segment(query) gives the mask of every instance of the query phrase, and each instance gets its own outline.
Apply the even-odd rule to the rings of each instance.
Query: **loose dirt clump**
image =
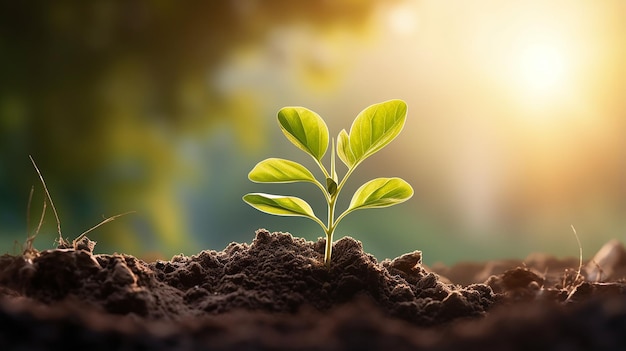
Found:
[[[519,345],[555,345],[566,333],[577,332],[575,338],[582,338],[579,329],[593,321],[614,329],[626,323],[624,285],[620,282],[592,282],[572,277],[572,269],[542,273],[540,264],[512,266],[481,281],[468,278],[489,273],[489,265],[472,265],[473,276],[467,271],[462,284],[454,284],[460,268],[440,266],[430,269],[422,264],[419,250],[382,263],[363,251],[361,243],[347,236],[334,243],[334,254],[330,270],[323,265],[324,241],[310,242],[285,234],[259,230],[252,244],[232,243],[222,251],[203,251],[193,256],[175,256],[169,261],[144,262],[132,256],[120,254],[93,254],[94,243],[85,238],[71,247],[42,251],[28,257],[5,255],[0,257],[0,346],[4,349],[18,348],[41,349],[56,346],[107,349],[193,350],[198,349],[233,350],[243,349],[272,350],[304,349],[311,350],[374,350],[387,349],[460,350],[507,344],[519,338]],[[626,346],[626,341],[595,327],[591,330],[604,333],[604,343]],[[588,346],[598,341],[592,333],[586,340]]]

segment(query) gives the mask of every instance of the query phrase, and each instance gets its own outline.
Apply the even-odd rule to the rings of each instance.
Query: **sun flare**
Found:
[[[553,94],[566,87],[567,59],[564,52],[554,45],[539,43],[531,45],[522,48],[517,64],[519,68],[519,82],[521,86],[527,93],[536,97],[541,97]]]
[[[579,55],[578,51],[579,47],[573,42],[571,36],[548,26],[540,26],[533,32],[520,31],[510,50],[508,60],[509,64],[508,69],[511,86],[522,105],[527,107],[544,109],[562,104],[570,94],[575,77],[578,73],[575,68],[576,59]]]

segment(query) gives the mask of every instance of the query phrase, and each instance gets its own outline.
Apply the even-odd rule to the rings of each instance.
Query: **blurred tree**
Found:
[[[26,155],[33,154],[53,193],[71,197],[57,200],[65,223],[95,212],[110,215],[132,209],[143,211],[148,225],[167,245],[180,248],[187,240],[183,216],[177,204],[173,178],[184,168],[171,145],[181,137],[203,136],[217,122],[233,123],[242,140],[259,142],[254,136],[261,127],[252,107],[254,95],[224,93],[213,83],[216,73],[235,50],[263,45],[265,36],[275,28],[304,24],[323,31],[333,27],[359,36],[379,0],[322,1],[269,0],[187,1],[183,7],[179,2],[161,1],[5,1],[0,4],[0,215],[1,225],[16,226],[23,221],[24,207],[14,205],[25,203],[28,189],[37,181]],[[137,249],[138,238],[134,238],[129,226],[128,233],[117,231],[116,244],[124,249]],[[321,76],[320,67],[310,64],[311,76]],[[103,207],[93,208],[95,203],[104,203]]]

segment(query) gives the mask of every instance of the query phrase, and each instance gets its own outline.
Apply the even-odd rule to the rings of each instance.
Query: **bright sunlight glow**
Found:
[[[533,31],[522,31],[523,27],[517,28],[517,32],[505,59],[508,63],[508,76],[512,90],[517,97],[518,103],[533,110],[538,108],[545,111],[549,110],[566,102],[572,94],[574,82],[578,74],[576,60],[579,55],[580,48],[564,28],[560,30],[553,26],[537,24]]]
[[[519,59],[519,79],[523,89],[532,96],[537,97],[542,97],[552,95],[560,89],[565,88],[567,70],[565,53],[560,50],[556,46],[542,43],[539,43],[522,48]]]
[[[389,10],[387,22],[390,28],[394,33],[401,35],[409,35],[414,33],[417,29],[418,25],[417,12],[414,3],[408,2],[400,5],[396,5]]]

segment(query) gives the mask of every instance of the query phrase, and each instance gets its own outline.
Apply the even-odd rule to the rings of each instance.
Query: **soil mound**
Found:
[[[441,266],[434,269],[451,277],[446,279],[422,265],[419,250],[382,263],[363,251],[361,243],[347,236],[336,242],[330,270],[323,265],[324,239],[311,242],[285,234],[258,230],[252,244],[233,243],[221,251],[205,251],[193,256],[174,256],[171,261],[144,262],[132,256],[120,254],[93,254],[94,243],[86,238],[70,248],[61,248],[17,256],[0,256],[0,346],[4,349],[43,349],[75,347],[109,350],[125,349],[178,350],[212,349],[219,350],[257,349],[262,350],[347,350],[414,349],[433,350],[504,349],[511,345],[556,346],[565,341],[587,345],[626,346],[626,339],[617,331],[626,329],[626,301],[623,282],[592,282],[585,279],[599,264],[590,262],[582,272],[569,268],[547,275],[528,265],[514,267],[497,274],[489,274],[483,282],[475,281],[498,264],[471,265],[473,274],[459,275],[463,268]],[[449,283],[459,279],[466,279],[463,285]],[[603,260],[617,264],[622,260]],[[582,329],[591,333],[584,337]],[[610,272],[620,272],[617,266]]]

